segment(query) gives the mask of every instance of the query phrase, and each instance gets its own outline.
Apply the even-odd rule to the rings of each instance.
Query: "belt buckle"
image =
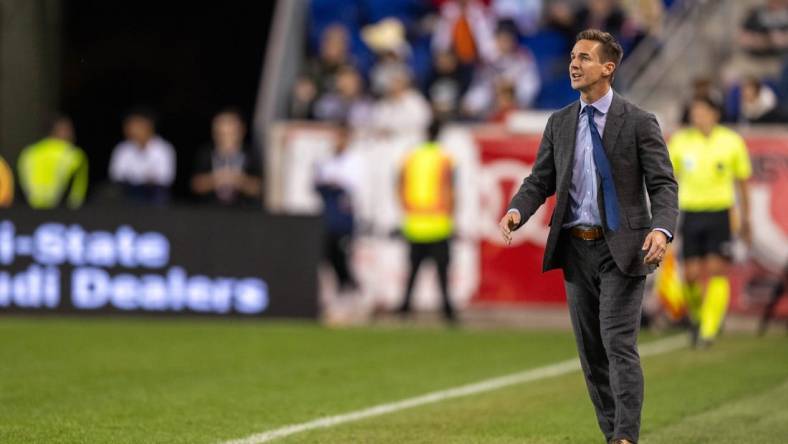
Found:
[[[588,241],[596,240],[602,237],[600,227],[596,226],[579,225],[572,228],[576,232],[575,237]]]

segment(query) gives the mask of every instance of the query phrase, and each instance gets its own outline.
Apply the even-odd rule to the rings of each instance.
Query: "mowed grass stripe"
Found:
[[[745,336],[727,336],[710,350],[698,351],[683,349],[669,354],[645,358],[646,388],[642,437],[642,444],[681,443],[692,444],[700,442],[728,444],[747,442],[786,443],[784,431],[788,425],[773,427],[774,423],[783,419],[788,406],[783,396],[776,396],[767,401],[758,397],[779,389],[788,377],[788,341],[783,337],[753,338]],[[579,374],[575,373],[547,380],[423,407],[329,429],[317,430],[283,439],[281,443],[308,443],[335,444],[351,442],[380,443],[516,444],[589,443],[602,441],[584,383]],[[704,415],[708,412],[728,412],[728,406],[739,406],[722,421]],[[777,410],[772,416],[759,422],[752,419],[761,416],[762,411]],[[688,418],[693,418],[691,424],[681,426]],[[748,432],[754,439],[742,439]],[[742,401],[757,395],[752,401]],[[705,434],[714,439],[702,439]]]
[[[679,442],[706,443],[767,443],[782,444],[788,442],[788,380],[784,380],[781,384],[756,394],[727,402],[718,407],[685,418],[667,427],[655,431],[642,438],[642,444],[671,444]]]
[[[211,443],[336,413],[452,387],[529,367],[537,367],[574,356],[574,342],[569,332],[468,331],[463,330],[392,328],[326,329],[311,323],[258,321],[250,322],[156,319],[0,318],[0,442]]]
[[[352,422],[453,399],[501,389],[509,386],[531,382],[563,375],[579,370],[580,366],[578,359],[572,359],[550,365],[491,379],[468,385],[461,386],[395,402],[383,404],[348,413],[320,418],[300,424],[294,424],[274,430],[264,432],[237,440],[229,441],[225,444],[255,444],[268,442],[281,438],[317,429],[332,427],[347,423]],[[640,350],[641,356],[646,357],[669,352],[684,346],[687,340],[681,336],[676,336],[641,346]]]
[[[41,443],[213,443],[316,418],[440,390],[573,358],[576,354],[571,332],[489,331],[395,328],[326,329],[311,323],[258,321],[246,322],[201,320],[141,319],[16,318],[0,317],[0,443]],[[580,373],[528,383],[283,438],[282,442],[325,443],[584,443],[601,441]],[[788,341],[783,337],[756,338],[726,335],[713,349],[702,352],[684,350],[644,359],[647,389],[643,425],[644,440],[695,416],[776,388],[788,377]],[[643,333],[644,343],[654,337]],[[756,428],[762,425],[747,419]]]

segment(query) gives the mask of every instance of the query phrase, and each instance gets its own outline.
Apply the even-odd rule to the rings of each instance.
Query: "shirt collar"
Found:
[[[593,105],[597,112],[603,114],[607,114],[612,103],[614,92],[611,86],[606,94],[599,99],[595,102],[589,105]],[[584,102],[582,98],[580,100],[580,112],[582,113],[588,104]]]

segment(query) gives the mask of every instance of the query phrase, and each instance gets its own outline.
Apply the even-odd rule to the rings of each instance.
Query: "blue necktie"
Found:
[[[614,231],[619,228],[619,206],[614,182],[610,164],[604,150],[603,144],[594,119],[595,107],[588,105],[585,108],[587,116],[593,145],[593,156],[596,167],[602,180],[603,197],[605,209],[606,222],[609,229]]]

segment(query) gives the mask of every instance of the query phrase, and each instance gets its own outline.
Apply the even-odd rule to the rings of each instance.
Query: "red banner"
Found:
[[[758,285],[773,282],[788,259],[788,132],[744,134],[753,163],[750,196],[754,243],[747,260],[734,265],[732,272],[732,293],[731,310],[741,312],[757,312],[766,304],[768,289]],[[483,221],[487,228],[480,244],[480,284],[473,302],[516,303],[564,303],[565,297],[561,272],[542,273],[542,260],[548,229],[548,221],[554,205],[552,197],[515,235],[512,246],[505,248],[498,232],[490,226],[493,220]],[[481,181],[482,216],[486,219],[494,219],[496,224],[523,178],[529,174],[536,156],[541,135],[508,135],[500,131],[482,131],[476,133],[482,170]],[[788,298],[784,298],[779,309],[782,314],[788,314]]]
[[[563,276],[560,271],[542,272],[542,261],[548,230],[549,217],[554,206],[553,197],[515,234],[511,247],[505,246],[497,229],[486,230],[480,245],[480,284],[473,302],[518,303],[565,303]],[[529,174],[536,157],[540,136],[532,135],[510,136],[497,132],[488,134],[477,134],[477,141],[480,151],[482,178],[481,190],[483,214],[488,218],[495,218],[495,225],[504,213],[511,197],[516,191],[523,179]],[[493,223],[487,220],[485,224]]]
[[[769,296],[771,285],[778,279],[781,272],[788,263],[788,134],[782,132],[744,134],[749,151],[753,168],[753,175],[750,181],[750,216],[753,234],[753,245],[749,253],[748,260],[734,265],[732,275],[732,293],[731,309],[740,312],[756,312],[761,310]],[[783,315],[788,315],[788,298],[783,298],[777,312]]]

